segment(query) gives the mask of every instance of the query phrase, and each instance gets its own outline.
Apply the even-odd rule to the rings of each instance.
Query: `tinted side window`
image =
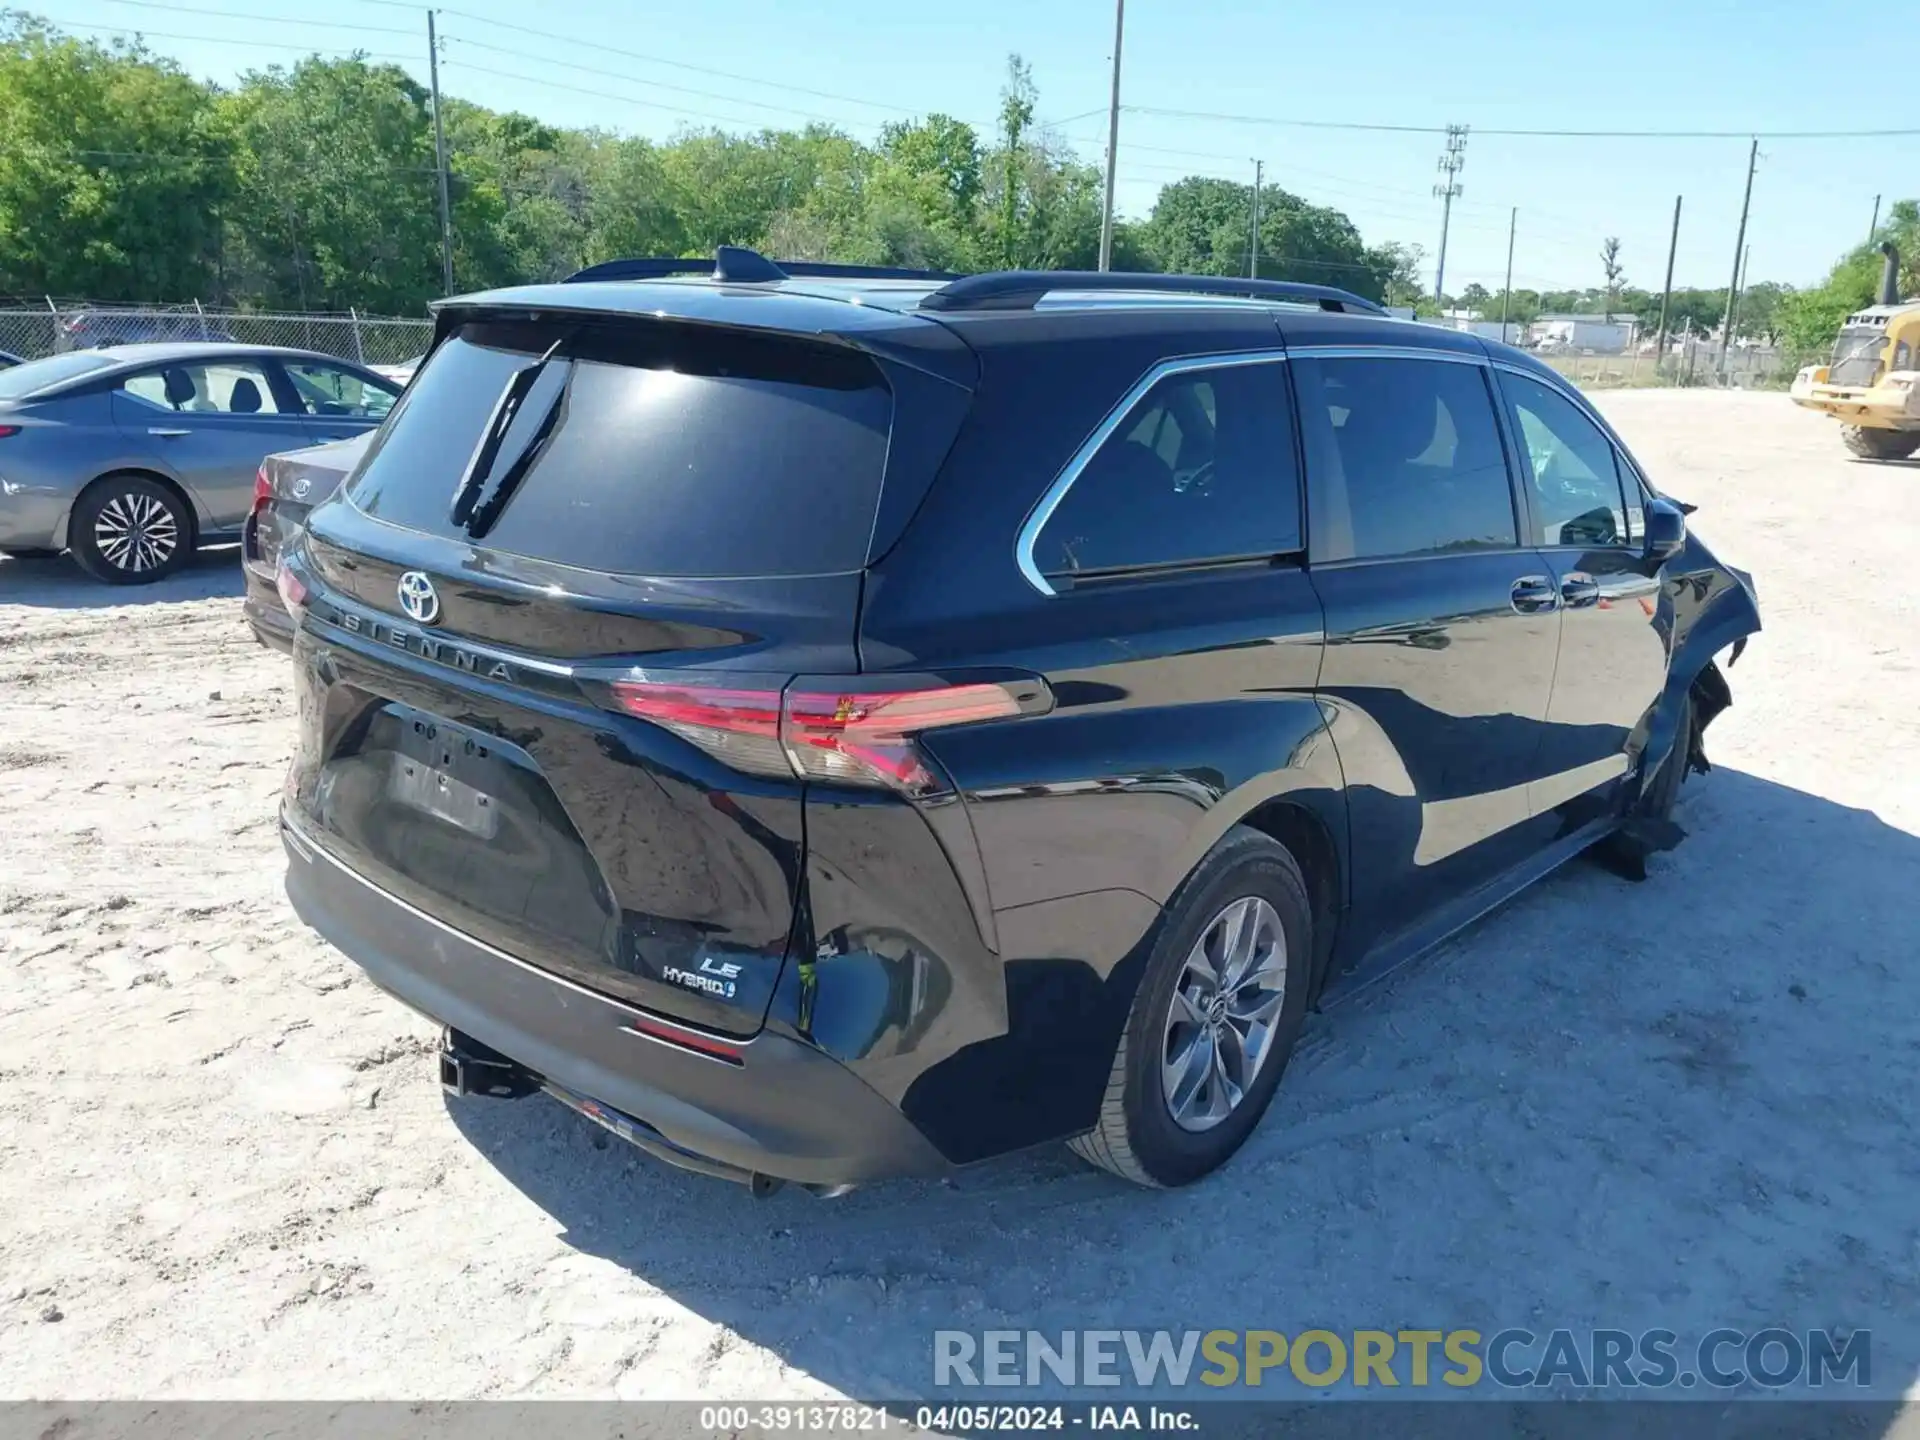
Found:
[[[1034,558],[1043,574],[1058,576],[1291,553],[1301,548],[1300,503],[1290,401],[1280,363],[1259,363],[1186,371],[1164,377],[1126,413],[1082,471],[1037,537]]]
[[[1547,546],[1602,546],[1626,543],[1631,531],[1613,444],[1578,407],[1550,386],[1522,376],[1503,374],[1499,382],[1507,399],[1532,490],[1540,531],[1535,542]]]
[[[1370,357],[1294,361],[1315,491],[1315,558],[1328,560],[1442,553],[1510,547],[1518,542],[1510,484],[1493,404],[1480,366],[1452,362]]]

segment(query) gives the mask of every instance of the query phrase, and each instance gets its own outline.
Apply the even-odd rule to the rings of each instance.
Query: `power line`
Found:
[[[1291,177],[1306,176],[1319,182],[1317,188],[1334,194],[1352,194],[1371,207],[1386,213],[1395,213],[1369,197],[1376,194],[1402,201],[1425,199],[1428,192],[1355,179],[1346,175],[1288,163],[1277,183],[1286,183]],[[1557,234],[1573,243],[1587,244],[1593,232],[1583,220],[1554,212],[1529,210],[1531,215],[1557,222],[1542,233]],[[1225,154],[1148,145],[1130,142],[1128,150],[1236,163],[1237,157]],[[1191,167],[1131,161],[1128,170],[1152,169],[1173,173],[1197,174]],[[1492,211],[1508,207],[1489,201],[1456,200],[1456,208]],[[1478,228],[1504,234],[1507,226],[1488,224],[1476,226],[1456,221],[1456,228]],[[1093,137],[1066,136],[1084,143],[1094,143]],[[1426,219],[1424,209],[1409,218]],[[1232,178],[1227,176],[1212,176],[1208,178]]]
[[[638,99],[628,94],[621,94],[472,64],[464,60],[453,60],[448,63],[459,70],[522,82],[647,109],[663,111],[715,123],[765,128],[765,122],[753,118],[699,111]]]
[[[1345,130],[1421,134],[1446,134],[1446,126],[1411,125],[1258,117],[1142,106],[1127,106],[1123,109],[1128,113],[1180,119],[1199,119],[1329,130]]]
[[[753,100],[738,96],[686,87],[636,76],[632,74],[578,63],[529,55],[523,50],[491,44],[459,36],[447,36],[448,40],[461,47],[476,49],[645,86],[651,90],[661,90],[768,110],[809,120],[870,126],[878,122],[870,120],[847,121],[790,106]]]
[[[1920,137],[1920,128],[1797,131],[1731,130],[1616,130],[1493,128],[1474,128],[1476,135],[1512,138],[1654,139],[1741,139],[1794,140]],[[1329,130],[1446,135],[1449,127],[1441,125],[1411,125],[1244,115],[1144,106],[1126,106],[1127,112],[1171,118]]]
[[[258,21],[275,24],[292,24],[305,27],[347,30],[363,32],[412,36],[416,33],[411,29],[394,26],[365,25],[347,22],[312,20],[167,3],[162,0],[106,0],[107,3],[138,8],[238,20]]]
[[[261,41],[157,31],[134,28],[88,24],[60,20],[55,22],[63,28],[133,36],[140,39],[163,39],[196,43],[226,45],[296,51],[312,54],[322,53],[319,48],[311,45]],[[368,51],[355,47],[349,50],[335,50],[329,53],[358,55],[364,58],[399,61],[417,61],[418,57],[413,55]]]
[[[601,53],[778,90],[884,110],[902,115],[920,115],[926,113],[924,108],[908,107],[778,82],[616,47],[599,40],[588,40],[545,29],[537,29],[495,19],[460,9],[442,9],[443,14],[558,43],[582,46]]]

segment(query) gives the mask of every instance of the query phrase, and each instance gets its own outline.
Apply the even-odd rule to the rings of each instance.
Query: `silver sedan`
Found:
[[[355,436],[380,424],[401,387],[363,367],[325,355],[284,348],[201,342],[130,345],[64,353],[0,370],[0,553],[29,554],[67,551],[90,574],[109,583],[138,584],[161,579],[183,563],[197,545],[237,539],[252,506],[257,471],[267,454]]]

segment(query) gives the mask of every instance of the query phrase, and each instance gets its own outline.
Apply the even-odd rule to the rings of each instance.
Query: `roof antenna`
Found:
[[[717,247],[715,254],[715,265],[712,278],[717,281],[740,283],[768,283],[788,279],[787,272],[755,250],[745,247],[722,245]]]

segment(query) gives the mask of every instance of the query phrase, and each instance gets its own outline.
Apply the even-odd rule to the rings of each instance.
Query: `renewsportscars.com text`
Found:
[[[936,1331],[932,1350],[935,1387],[1109,1386],[1304,1387],[1411,1388],[1614,1389],[1870,1386],[1871,1332],[1772,1329],[1716,1329],[1687,1341],[1671,1330],[1557,1329],[1542,1333],[1513,1327],[1488,1334],[1473,1329],[1306,1330],[1290,1334],[1268,1330]]]

